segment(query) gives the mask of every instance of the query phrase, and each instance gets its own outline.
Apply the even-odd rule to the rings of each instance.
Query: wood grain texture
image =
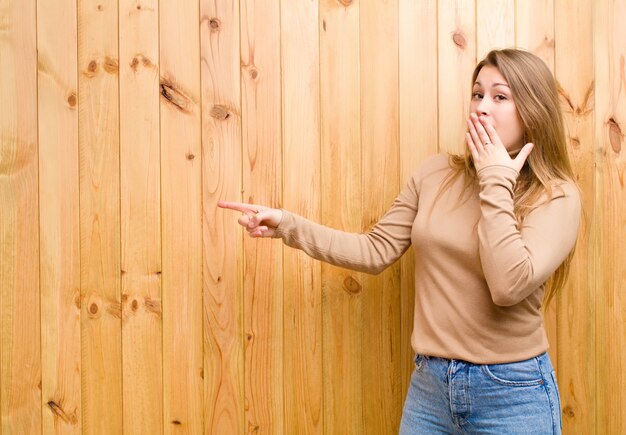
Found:
[[[583,201],[583,217],[575,256],[572,263],[569,281],[558,297],[558,357],[559,365],[558,380],[560,389],[563,415],[563,429],[565,433],[592,433],[596,418],[594,378],[596,360],[594,351],[595,337],[596,294],[593,285],[594,279],[593,260],[595,239],[592,230],[594,223],[594,139],[593,128],[595,96],[595,82],[593,65],[592,24],[592,4],[584,0],[571,1],[556,0],[555,5],[555,74],[560,85],[561,103],[565,119],[567,144],[577,181],[581,190]]]
[[[554,40],[554,0],[525,0],[525,1],[515,1],[515,43],[517,47],[525,49],[541,57],[553,73],[554,71],[555,42]]]
[[[361,230],[362,219],[361,176],[362,172],[361,151],[360,106],[359,2],[348,2],[344,5],[333,0],[321,0],[320,5],[320,90],[321,130],[322,223],[340,230],[354,232]],[[363,347],[362,340],[363,274],[322,264],[323,344],[323,385],[324,433],[345,433],[356,434],[365,432],[363,417],[362,359]]]
[[[122,358],[121,335],[120,263],[119,130],[118,65],[118,4],[104,4],[91,0],[79,0],[78,8],[79,130],[80,189],[81,309],[81,329],[83,432],[89,434],[108,434],[122,432]]]
[[[0,435],[19,433],[395,433],[413,368],[414,258],[410,251],[384,275],[373,277],[317,262],[275,240],[252,240],[238,227],[236,214],[216,207],[220,199],[280,206],[332,227],[349,232],[366,232],[387,208],[417,166],[435,152],[465,152],[464,131],[471,91],[470,76],[477,61],[492,48],[515,45],[539,55],[558,78],[570,152],[583,199],[584,218],[568,284],[545,314],[551,356],[561,386],[564,433],[598,434],[626,432],[626,302],[621,292],[626,276],[620,245],[624,232],[624,90],[626,83],[623,22],[626,18],[626,0],[274,0],[270,2],[215,0],[34,1],[5,0],[0,6],[0,285]]]
[[[163,405],[161,283],[162,270],[161,259],[160,148],[159,99],[159,16],[158,1],[154,0],[119,0],[120,105],[121,262],[123,377],[123,431],[130,434],[154,434],[163,432]]]
[[[197,0],[180,3],[173,0],[159,2],[160,44],[161,188],[162,238],[163,361],[164,433],[177,433],[194,434],[203,432],[204,380],[202,306],[202,179],[201,133],[199,4]]]
[[[626,433],[626,299],[623,294],[626,281],[626,264],[623,243],[626,232],[626,189],[624,185],[624,174],[626,167],[626,156],[624,134],[626,119],[626,97],[623,92],[626,81],[625,63],[626,51],[625,34],[623,21],[626,16],[626,2],[602,0],[595,4],[593,45],[594,49],[594,76],[597,84],[595,102],[594,142],[597,146],[595,154],[595,173],[596,183],[595,196],[594,243],[593,268],[595,275],[596,302],[595,331],[595,372],[591,373],[596,387],[595,401],[596,405],[595,425],[590,428],[594,433],[601,434]]]
[[[0,69],[2,76],[0,83],[0,96],[2,103],[0,110],[0,414],[0,430],[3,434],[24,433],[37,433],[41,431],[41,355],[39,277],[39,234],[37,112],[37,89],[36,2],[10,1],[0,4]]]
[[[398,0],[386,2],[362,2],[360,6],[360,26],[367,31],[360,32],[360,54],[362,177],[362,201],[363,207],[361,231],[368,232],[392,204],[399,191],[399,135],[398,131],[399,115],[398,58]],[[363,418],[365,434],[397,433],[402,410],[400,345],[400,264],[396,263],[378,275],[363,275],[362,343],[367,343],[362,355],[363,381]]]
[[[243,202],[265,204],[274,207],[282,207],[282,127],[280,51],[280,6],[277,0],[261,4],[253,0],[241,1],[241,58],[243,137]],[[245,237],[244,242],[245,261],[244,280],[245,382],[246,419],[245,428],[248,432],[279,434],[284,432],[284,367],[282,355],[284,351],[282,250],[281,241],[258,240]]]
[[[514,46],[515,42],[515,4],[518,3],[514,0],[476,0],[476,38],[477,62],[486,56],[488,52],[494,49],[510,48]]]
[[[475,0],[439,0],[438,9],[438,105],[439,151],[464,154],[467,146],[465,142],[464,135],[467,128],[466,120],[469,113],[469,106],[471,94],[471,76],[477,61],[476,52],[476,9]]]
[[[239,3],[228,0],[202,0],[201,5],[201,25],[202,136],[203,216],[203,280],[204,308],[203,312],[205,377],[204,386],[205,405],[204,409],[205,433],[226,434],[245,434],[244,414],[243,291],[243,261],[242,232],[237,222],[235,213],[216,208],[218,199],[241,201],[242,138],[241,133],[242,117],[240,83],[240,18]]]
[[[318,3],[306,1],[281,2],[281,42],[283,129],[283,206],[316,222],[320,221],[321,182],[320,175],[320,96]],[[302,252],[285,247],[283,252],[284,300],[284,356],[285,414],[285,433],[321,434],[323,430],[322,405],[322,312],[321,263],[312,259]]]
[[[432,0],[416,2],[412,0],[399,0],[399,90],[399,124],[400,188],[404,187],[413,172],[421,162],[438,151],[438,134],[437,123],[438,111],[437,88],[438,73],[437,56],[437,0]],[[411,337],[413,329],[415,294],[415,283],[414,278],[415,260],[412,247],[400,260],[401,264],[400,290],[401,294],[401,328],[400,353],[402,380],[402,404],[409,387],[411,374],[414,369],[414,352],[411,346]],[[423,110],[426,103],[429,110]]]
[[[81,389],[80,289],[79,176],[78,131],[77,24],[76,2],[72,0],[53,5],[45,2],[37,2],[39,160],[40,244],[42,351],[42,434],[82,434]]]

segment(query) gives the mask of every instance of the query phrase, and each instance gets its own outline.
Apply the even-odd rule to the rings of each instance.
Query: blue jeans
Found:
[[[547,352],[530,359],[512,363],[484,365],[474,364],[463,361],[417,355],[409,389],[404,406],[399,434],[561,434],[561,404],[555,374]]]

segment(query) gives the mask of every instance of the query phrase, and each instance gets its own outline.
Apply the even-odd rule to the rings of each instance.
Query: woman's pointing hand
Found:
[[[218,206],[222,208],[229,209],[241,212],[242,216],[238,219],[238,223],[246,229],[251,237],[273,237],[276,228],[282,219],[283,210],[252,204],[248,204],[236,202],[218,201]]]

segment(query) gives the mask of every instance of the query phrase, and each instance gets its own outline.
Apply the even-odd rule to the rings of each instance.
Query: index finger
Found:
[[[259,213],[258,207],[251,204],[240,203],[238,202],[218,201],[218,206],[222,208],[230,209],[244,213]]]

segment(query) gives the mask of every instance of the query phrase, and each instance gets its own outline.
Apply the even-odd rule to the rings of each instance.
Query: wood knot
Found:
[[[563,409],[563,413],[566,417],[571,418],[575,417],[575,413],[573,409],[570,405],[569,405],[564,408]]]
[[[253,338],[253,334],[251,333],[246,333],[245,336],[247,341],[251,341]]]
[[[127,301],[129,297],[128,294],[122,294],[121,299],[122,303],[128,302]]]
[[[249,68],[249,76],[254,80],[256,80],[259,74],[258,70],[256,67],[252,66],[250,67]]]
[[[139,59],[138,61],[137,57],[134,57],[130,65],[131,69],[136,72],[139,64]]]
[[[162,315],[161,314],[161,304],[160,300],[153,300],[149,297],[145,299],[144,304],[146,310],[158,316]]]
[[[91,303],[89,307],[89,313],[92,315],[96,315],[98,312],[99,308],[97,304],[95,303]]]
[[[343,287],[348,293],[353,294],[357,294],[361,292],[362,288],[361,284],[360,284],[351,276],[347,276],[349,277],[346,277],[343,283]]]
[[[137,72],[139,65],[140,61],[144,67],[149,68],[153,67],[154,65],[149,58],[146,57],[142,55],[138,55],[138,56],[133,57],[132,62],[131,60],[130,66],[133,71]]]
[[[134,298],[131,304],[131,308],[133,311],[137,311],[138,307],[138,305],[139,305],[137,300],[135,299]]]
[[[90,61],[87,68],[87,72],[93,75],[94,74],[96,73],[98,65],[97,64],[96,60],[91,60],[93,61]]]
[[[170,82],[166,79],[162,79],[160,86],[160,93],[163,98],[177,109],[185,113],[192,113],[190,108],[192,105],[191,99],[182,92],[176,88],[174,84]]]
[[[615,153],[621,153],[621,144],[624,138],[624,134],[622,133],[619,125],[612,116],[607,122],[609,129],[609,140],[611,147]]]
[[[103,11],[103,9],[104,9],[102,4],[98,4],[97,6],[97,10],[99,11]]]
[[[118,62],[117,60],[108,56],[105,57],[105,63],[104,61],[103,67],[106,72],[110,74],[116,74],[119,68]]]
[[[453,43],[459,47],[459,48],[464,49],[466,46],[466,40],[464,36],[461,32],[458,31],[453,33],[452,37]]]
[[[195,155],[191,153],[188,153],[186,156],[187,160],[193,160],[195,157]]]
[[[178,420],[173,420],[172,419],[171,424],[178,425],[182,425],[182,423]]]
[[[77,103],[77,95],[74,93],[72,93],[68,96],[67,101],[69,106],[71,107],[75,107]]]
[[[342,6],[347,7],[351,6],[353,2],[353,0],[338,0],[338,1]]]
[[[228,111],[227,107],[220,105],[214,105],[210,110],[210,116],[216,119],[220,120],[224,120],[228,119],[230,115]]]
[[[220,20],[216,18],[211,18],[209,21],[209,26],[212,32],[216,32],[220,30],[221,24]]]
[[[141,5],[139,4],[137,4],[136,8],[137,10],[141,10]]]
[[[68,415],[58,403],[52,400],[51,400],[46,403],[51,410],[55,417],[60,419],[68,424],[75,424],[79,421],[75,413]]]

